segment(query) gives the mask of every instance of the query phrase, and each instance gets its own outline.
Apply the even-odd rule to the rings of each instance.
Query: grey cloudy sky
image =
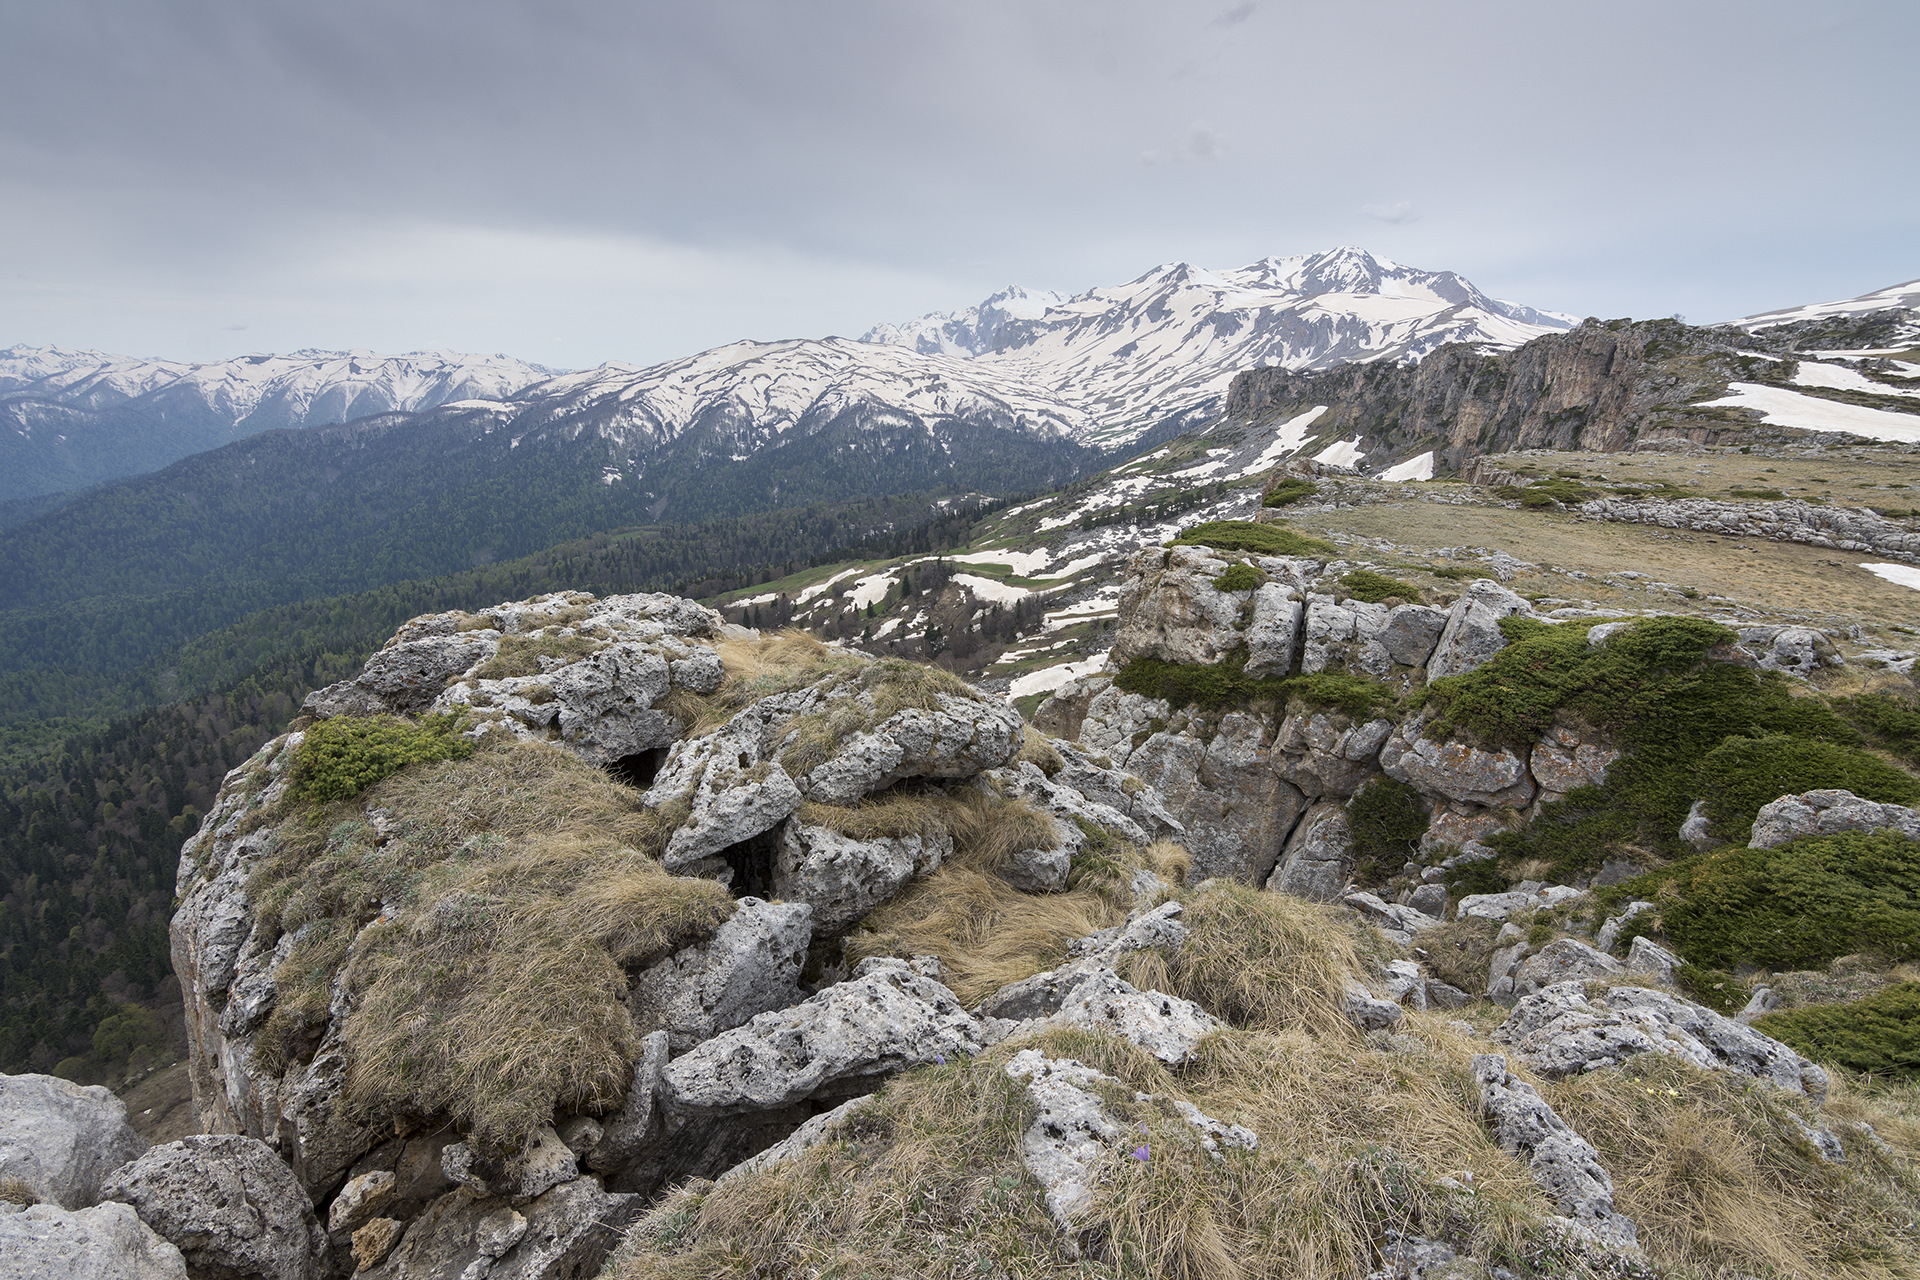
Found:
[[[871,323],[965,305],[1008,281],[1069,291],[1119,281],[1176,258],[1218,267],[1349,243],[1422,267],[1457,270],[1496,295],[1578,314],[1726,316],[1855,294],[1920,275],[1913,85],[1920,82],[1920,4],[1888,2],[1425,0],[1141,2],[1137,0],[627,0],[0,0],[0,340],[197,359],[305,346],[502,351],[559,366],[663,359],[733,339],[863,332]]]

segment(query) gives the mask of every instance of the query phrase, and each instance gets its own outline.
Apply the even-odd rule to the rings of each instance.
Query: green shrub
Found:
[[[1228,593],[1255,590],[1268,580],[1266,575],[1252,565],[1242,562],[1232,565],[1214,580],[1214,585],[1217,590]]]
[[[1355,570],[1343,576],[1339,582],[1350,598],[1366,603],[1381,603],[1390,598],[1395,597],[1417,602],[1420,598],[1419,589],[1405,582],[1370,570]]]
[[[1696,1002],[1725,1016],[1737,1015],[1751,997],[1751,988],[1727,970],[1702,968],[1691,964],[1680,964],[1674,971],[1675,982],[1681,991]]]
[[[1383,777],[1372,780],[1353,797],[1347,808],[1357,883],[1378,885],[1399,872],[1402,866],[1417,853],[1420,839],[1428,828],[1428,818],[1418,792],[1406,783]]]
[[[1754,1021],[1755,1027],[1809,1057],[1865,1073],[1910,1078],[1920,1077],[1920,983],[1910,982],[1891,985],[1871,997],[1848,1004],[1806,1007],[1766,1015]]]
[[[1514,617],[1500,624],[1510,644],[1472,672],[1435,681],[1423,696],[1438,713],[1426,727],[1431,737],[1460,733],[1525,752],[1564,713],[1596,727],[1628,754],[1611,765],[1604,786],[1578,789],[1563,801],[1548,804],[1527,827],[1487,838],[1507,865],[1541,859],[1562,877],[1591,872],[1610,857],[1682,856],[1691,851],[1678,839],[1677,830],[1700,791],[1695,769],[1731,735],[1779,735],[1851,747],[1857,734],[1819,699],[1795,696],[1786,677],[1712,659],[1711,651],[1735,638],[1729,630],[1698,618],[1645,618],[1595,650],[1585,644],[1589,622],[1556,625]],[[1723,791],[1736,788],[1734,753],[1728,753]]]
[[[1245,708],[1266,701],[1282,707],[1290,696],[1312,705],[1341,710],[1358,719],[1392,706],[1398,698],[1393,689],[1382,682],[1333,671],[1290,677],[1255,677],[1245,674],[1246,650],[1241,647],[1216,664],[1178,664],[1147,656],[1131,659],[1115,677],[1115,685],[1125,691],[1167,701],[1173,709],[1192,706],[1208,711]]]
[[[1735,488],[1728,490],[1729,495],[1735,498],[1746,499],[1776,501],[1784,499],[1784,493],[1777,489],[1753,489]]]
[[[1920,764],[1920,709],[1910,700],[1883,693],[1869,693],[1835,700],[1834,708],[1850,723],[1872,741],[1912,763]]]
[[[1760,807],[1785,795],[1830,788],[1844,789],[1874,801],[1907,804],[1920,797],[1920,780],[1853,746],[1775,734],[1762,737],[1730,737],[1702,757],[1696,769],[1696,789],[1705,801],[1707,815],[1730,842],[1744,843],[1750,834],[1754,817]]]
[[[1282,481],[1271,489],[1263,500],[1263,505],[1268,508],[1275,508],[1287,505],[1318,494],[1320,490],[1316,483],[1303,479],[1291,478]]]
[[[293,765],[289,791],[295,800],[323,802],[348,798],[409,765],[436,760],[463,759],[473,754],[474,742],[457,737],[458,716],[428,716],[416,724],[392,715],[367,717],[342,716],[318,722],[307,730]]]
[[[1224,520],[1203,522],[1185,530],[1168,546],[1204,546],[1220,550],[1249,552],[1254,554],[1280,556],[1328,556],[1336,553],[1336,548],[1326,542],[1305,537],[1281,526],[1244,521]]]
[[[1886,830],[1808,838],[1770,849],[1731,847],[1691,857],[1621,886],[1637,896],[1663,899],[1663,927],[1690,963],[1704,968],[1730,968],[1744,963],[1779,970],[1820,968],[1837,956],[1869,951],[1899,962],[1920,957],[1920,843]]]

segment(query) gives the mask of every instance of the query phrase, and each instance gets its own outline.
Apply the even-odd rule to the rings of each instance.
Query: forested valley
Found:
[[[102,600],[80,610],[7,614],[0,639],[0,918],[0,1072],[49,1071],[100,1080],[162,1050],[176,1000],[166,939],[179,847],[194,830],[225,774],[283,728],[311,689],[346,678],[408,617],[568,589],[604,594],[657,589],[700,598],[777,579],[814,564],[852,558],[931,554],[966,543],[979,516],[1006,504],[1000,499],[913,494],[778,511],[689,526],[628,528],[574,539],[530,555],[442,577],[396,582],[358,593],[279,604],[208,631],[201,624],[212,609],[236,607],[213,587]]]

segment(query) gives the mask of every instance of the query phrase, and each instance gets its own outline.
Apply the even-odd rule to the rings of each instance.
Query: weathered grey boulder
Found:
[[[1035,1049],[1026,1049],[1015,1055],[1004,1068],[1010,1077],[1025,1082],[1028,1099],[1035,1108],[1035,1118],[1022,1137],[1023,1163],[1044,1189],[1049,1211],[1063,1230],[1072,1230],[1092,1203],[1098,1173],[1113,1146],[1126,1136],[1097,1090],[1119,1082],[1072,1059],[1050,1059]]]
[[[721,728],[701,737],[676,743],[643,800],[656,810],[681,801],[691,806],[686,819],[672,834],[661,862],[670,870],[680,870],[770,830],[797,811],[805,798],[795,781],[772,755],[769,720],[778,720],[787,708],[805,704],[791,698],[768,698],[743,710]]]
[[[1384,773],[1424,793],[1478,806],[1520,808],[1532,800],[1536,789],[1523,761],[1506,748],[1488,751],[1455,741],[1440,742],[1421,735],[1418,726],[1402,724],[1381,747],[1380,763]]]
[[[96,1086],[81,1086],[53,1076],[28,1074],[0,1077],[0,1179],[20,1179],[41,1202],[77,1210],[99,1202],[102,1180],[117,1167],[139,1156],[149,1145],[129,1127],[125,1105],[109,1090]]]
[[[1242,602],[1233,595],[1219,591],[1213,583],[1229,566],[1229,558],[1203,547],[1148,548],[1133,555],[1127,563],[1111,660],[1117,666],[1142,655],[1177,663],[1204,664],[1219,662],[1242,643]]]
[[[1331,595],[1308,595],[1302,646],[1301,671],[1310,674],[1332,669],[1379,678],[1389,674],[1394,662],[1384,641],[1389,609],[1385,604],[1370,604],[1355,600],[1337,602]]]
[[[397,1180],[393,1170],[377,1169],[350,1179],[334,1197],[330,1205],[326,1225],[329,1232],[354,1232],[381,1213],[394,1202]]]
[[[907,777],[964,778],[1005,764],[1020,750],[1025,726],[1020,713],[1004,700],[984,696],[964,697],[942,692],[935,695],[936,709],[906,708],[843,740],[829,759],[795,780],[807,798],[827,804],[849,804]]]
[[[496,654],[501,636],[491,629],[402,640],[397,636],[368,659],[361,674],[352,683],[382,699],[393,711],[414,711],[428,706],[441,694],[449,677],[460,675]]]
[[[668,1105],[682,1110],[721,1113],[769,1109],[811,1098],[863,1092],[888,1074],[957,1054],[979,1052],[984,1046],[979,1029],[947,988],[898,960],[868,960],[856,969],[856,976],[786,1010],[761,1014],[744,1025],[710,1039],[668,1064],[662,1075],[661,1089]]]
[[[1706,812],[1705,800],[1694,800],[1678,831],[1679,837],[1696,850],[1705,851],[1715,843],[1712,826]]]
[[[413,1221],[383,1260],[356,1273],[371,1280],[572,1280],[592,1273],[642,1206],[641,1197],[606,1193],[594,1179],[583,1178],[559,1185],[530,1201],[514,1204],[463,1187],[438,1199]]]
[[[1390,1030],[1400,1024],[1402,1016],[1401,1006],[1393,1001],[1378,999],[1363,984],[1349,977],[1344,988],[1346,1015],[1358,1027],[1365,1031]]]
[[[1193,1002],[1159,992],[1142,992],[1109,970],[1096,970],[1068,991],[1057,1012],[1047,1019],[1049,1025],[1074,1027],[1120,1035],[1170,1066],[1188,1061],[1202,1040],[1222,1025]]]
[[[1449,902],[1449,896],[1444,883],[1430,882],[1415,886],[1409,894],[1406,905],[1435,918],[1444,920]]]
[[[1076,824],[1049,817],[1054,833],[1054,842],[1043,847],[1016,849],[995,869],[997,875],[1016,888],[1029,893],[1054,893],[1065,889],[1070,875],[1072,859],[1084,848],[1086,837]]]
[[[1395,941],[1407,946],[1418,932],[1439,925],[1441,921],[1411,906],[1387,902],[1371,893],[1361,891],[1347,893],[1340,898],[1342,904],[1354,909],[1369,923]]]
[[[1575,939],[1561,938],[1549,943],[1523,961],[1514,975],[1512,993],[1514,997],[1523,997],[1559,983],[1571,981],[1603,980],[1618,975],[1623,971],[1620,963],[1592,947]]]
[[[1819,1103],[1826,1097],[1827,1073],[1782,1043],[1694,1003],[1661,991],[1629,986],[1613,987],[1603,996],[1589,1000],[1582,982],[1569,980],[1523,998],[1492,1036],[1541,1074],[1555,1078],[1619,1064],[1635,1054],[1653,1051],[1671,1054],[1704,1069],[1733,1071],[1758,1078],[1789,1092],[1803,1092]]]
[[[1127,768],[1160,794],[1166,809],[1184,828],[1182,841],[1192,858],[1194,880],[1220,876],[1253,885],[1264,883],[1279,859],[1284,842],[1304,803],[1304,798],[1271,767],[1264,726],[1258,718],[1240,711],[1222,716],[1210,743],[1186,733],[1156,732],[1128,757]]]
[[[1093,698],[1111,685],[1111,677],[1094,675],[1076,678],[1056,689],[1035,708],[1032,718],[1033,728],[1053,739],[1072,741],[1078,739]]]
[[[1350,796],[1378,773],[1377,758],[1395,726],[1385,718],[1354,724],[1344,714],[1313,709],[1286,717],[1273,743],[1272,763],[1276,772],[1308,797]]]
[[[1456,911],[1457,918],[1473,918],[1502,922],[1523,911],[1546,909],[1584,896],[1584,891],[1569,886],[1529,884],[1517,889],[1498,893],[1471,895],[1463,897]]]
[[[194,1275],[209,1280],[311,1280],[319,1274],[327,1243],[307,1194],[289,1168],[262,1141],[242,1135],[196,1135],[157,1147],[115,1172],[102,1187],[103,1195],[130,1204],[149,1227],[179,1248]]]
[[[664,1031],[656,1031],[643,1038],[641,1056],[634,1064],[634,1076],[620,1110],[602,1119],[600,1139],[582,1156],[582,1163],[597,1174],[613,1174],[633,1161],[662,1128],[660,1098],[663,1074],[670,1055],[669,1035]]]
[[[1282,858],[1264,887],[1321,902],[1337,901],[1352,875],[1352,836],[1345,803],[1335,800],[1322,800],[1309,807],[1291,834]]]
[[[1501,619],[1512,616],[1534,616],[1534,611],[1525,599],[1494,581],[1482,579],[1473,582],[1449,612],[1445,627],[1427,663],[1428,680],[1433,680],[1461,674],[1476,667],[1504,648],[1507,642],[1498,625]]]
[[[1136,779],[1118,770],[1095,768],[1082,751],[1070,744],[1055,744],[1065,762],[1056,777],[1050,778],[1036,765],[1022,761],[983,774],[1006,798],[1023,799],[1051,813],[1062,825],[1075,826],[1077,820],[1101,825],[1137,846],[1184,830],[1165,810],[1157,794]]]
[[[1595,945],[1601,951],[1611,953],[1623,930],[1640,916],[1655,909],[1655,904],[1645,900],[1636,900],[1629,903],[1619,916],[1608,917],[1597,931]]]
[[[1784,796],[1761,807],[1756,816],[1749,845],[1754,848],[1771,848],[1803,837],[1831,835],[1849,831],[1894,830],[1910,839],[1920,840],[1920,811],[1907,807],[1870,801],[1845,790],[1829,789]]]
[[[737,1179],[778,1165],[824,1142],[832,1140],[858,1115],[872,1105],[875,1095],[868,1094],[853,1098],[802,1123],[790,1136],[727,1170],[717,1181],[724,1182]]]
[[[1550,730],[1534,748],[1529,757],[1529,768],[1545,799],[1561,797],[1578,787],[1599,786],[1604,783],[1609,766],[1620,757],[1620,752],[1597,743],[1587,742],[1569,728],[1555,728]]]
[[[673,1051],[682,1052],[720,1032],[737,1027],[758,1014],[800,1001],[799,977],[812,936],[812,907],[805,902],[770,903],[748,896],[739,900],[735,913],[706,942],[686,948],[639,972],[632,981],[629,1007],[641,1028],[667,1030]]]
[[[533,1197],[580,1176],[574,1152],[550,1125],[541,1125],[520,1150],[502,1158],[491,1158],[474,1150],[467,1142],[454,1143],[444,1148],[441,1157],[441,1170],[451,1182],[482,1194],[515,1201]]]
[[[1776,670],[1803,678],[1827,666],[1845,665],[1833,645],[1821,631],[1802,626],[1756,626],[1739,628],[1738,648],[1753,656],[1762,670]]]
[[[1684,964],[1680,957],[1654,943],[1644,936],[1635,936],[1630,947],[1625,966],[1627,971],[1666,984],[1672,984],[1675,978],[1675,970]]]
[[[1506,1152],[1526,1160],[1534,1180],[1553,1201],[1563,1216],[1608,1247],[1630,1251],[1637,1247],[1635,1224],[1615,1210],[1612,1179],[1600,1162],[1597,1151],[1550,1108],[1533,1087],[1509,1073],[1505,1057],[1498,1053],[1475,1055],[1471,1065],[1481,1093],[1481,1106],[1497,1141]]]
[[[830,829],[794,821],[785,826],[773,861],[773,894],[782,899],[812,907],[814,931],[824,937],[842,933],[879,905],[891,899],[916,876],[935,870],[952,852],[952,837],[944,831],[860,840]]]
[[[1245,672],[1253,677],[1284,676],[1291,671],[1300,642],[1305,610],[1295,591],[1280,583],[1269,582],[1261,585],[1252,595],[1250,619],[1243,637],[1248,653]]]
[[[152,1231],[128,1205],[113,1202],[72,1211],[44,1202],[17,1212],[0,1212],[0,1280],[187,1280],[186,1266],[179,1249]]]
[[[1403,604],[1390,608],[1379,639],[1393,663],[1410,667],[1425,667],[1445,629],[1449,615],[1447,611],[1419,604]]]
[[[986,1021],[1016,1023],[1047,1019],[1056,1014],[1079,985],[1095,977],[1111,976],[1114,965],[1130,952],[1155,948],[1177,949],[1189,934],[1187,928],[1179,919],[1184,907],[1178,901],[1168,901],[1148,911],[1135,911],[1126,923],[1075,940],[1068,946],[1069,962],[1058,967],[1004,986],[975,1007],[973,1014]]]

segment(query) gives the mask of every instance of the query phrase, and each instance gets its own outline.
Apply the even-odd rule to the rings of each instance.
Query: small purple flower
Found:
[[[1134,1149],[1131,1154],[1134,1158],[1143,1162],[1147,1162],[1149,1158],[1149,1151],[1148,1147],[1143,1145]]]
[[[943,1054],[938,1054],[937,1052],[935,1060],[938,1065],[945,1065],[946,1060]]]

